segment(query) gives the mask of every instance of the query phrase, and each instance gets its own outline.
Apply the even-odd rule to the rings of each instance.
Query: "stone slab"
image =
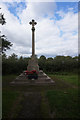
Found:
[[[55,81],[54,81],[43,72],[41,71],[39,71],[38,77],[39,78],[35,80],[33,79],[29,80],[27,76],[27,75],[24,74],[24,72],[19,75],[15,80],[10,83],[12,85],[55,85]]]

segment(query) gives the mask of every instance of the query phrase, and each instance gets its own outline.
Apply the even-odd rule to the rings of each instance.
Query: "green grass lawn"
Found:
[[[19,87],[15,86],[11,87],[9,83],[15,79],[16,77],[16,75],[9,75],[3,76],[3,101],[3,118],[6,117],[8,118],[12,113],[12,111],[16,111],[16,114],[19,109],[20,109],[20,105],[19,104],[22,99],[23,99],[22,95],[20,99],[20,97],[21,93],[23,96],[23,92],[31,92],[29,91],[36,92],[40,92],[42,95],[42,103],[41,108],[42,110],[45,114],[46,115],[48,111],[50,111],[49,115],[50,113],[51,118],[79,118],[78,105],[78,87],[77,89],[78,83],[78,76],[76,74],[70,75],[71,74],[63,75],[51,75],[53,74],[49,75],[55,82],[55,85],[53,86],[17,86]],[[15,116],[15,114],[12,115]],[[45,100],[47,99],[48,101]],[[45,105],[48,104],[50,105]]]
[[[56,77],[61,79],[65,81],[63,82],[67,82],[74,85],[78,86],[78,75],[56,75]]]
[[[54,118],[79,118],[80,116],[80,114],[78,110],[78,92],[75,90],[69,90],[65,92],[61,90],[55,90],[51,91],[48,91],[46,94],[46,95],[48,98],[49,103],[51,112],[53,114]]]
[[[15,102],[18,97],[19,97],[19,93],[14,91],[6,90],[4,92],[3,90],[2,97],[2,106],[3,110],[2,108],[2,114],[3,118],[9,118],[11,114],[13,106],[14,104],[15,106]]]
[[[79,100],[78,95],[78,75],[74,75],[76,74],[72,75],[68,74],[69,75],[49,75],[53,80],[54,78],[56,85],[57,83],[57,89],[51,90],[46,93],[46,97],[47,96],[50,107],[51,113],[53,114],[54,118],[75,118],[75,119],[80,117],[79,109],[79,105],[78,100]],[[63,87],[66,85],[67,85],[67,87]],[[75,86],[77,87],[72,87]],[[61,85],[62,83],[62,87]]]
[[[4,89],[6,87],[9,86],[9,83],[14,80],[17,76],[18,75],[4,75],[6,76],[2,76],[2,85]]]
[[[9,87],[10,82],[16,78],[16,75],[5,75],[7,76],[3,76],[2,79],[2,116],[3,120],[5,118],[10,118],[13,113],[14,115],[13,111],[14,113],[13,109],[16,104],[16,100],[18,100],[20,96],[20,92],[13,90],[12,90],[10,86]],[[16,109],[15,113],[17,111],[17,107]]]
[[[79,83],[78,78],[78,74],[75,74],[71,75],[73,74],[69,74],[67,75],[48,75],[52,78],[54,78],[55,77],[59,79],[65,81],[63,82],[68,83],[72,85],[78,86]]]

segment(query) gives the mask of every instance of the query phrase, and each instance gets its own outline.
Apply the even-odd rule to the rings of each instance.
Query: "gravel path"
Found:
[[[25,92],[24,95],[24,100],[21,102],[22,106],[22,107],[18,115],[18,118],[41,118],[42,117],[41,114],[41,107],[40,109],[41,103],[41,94],[38,92],[39,93],[35,92]]]

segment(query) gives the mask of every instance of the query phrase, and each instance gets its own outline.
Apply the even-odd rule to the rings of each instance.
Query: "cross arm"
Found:
[[[37,23],[38,22],[34,22],[35,26]]]
[[[29,22],[30,26],[32,23],[33,22]]]

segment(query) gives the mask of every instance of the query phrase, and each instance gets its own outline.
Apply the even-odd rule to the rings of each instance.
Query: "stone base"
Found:
[[[27,69],[28,71],[37,70],[35,71],[39,72],[39,69],[37,57],[34,55],[35,56],[31,56],[31,60],[30,58]]]
[[[34,80],[36,79],[33,79],[29,80],[27,76],[27,75],[24,74],[24,72],[19,75],[14,81],[9,84],[14,85],[55,85],[55,81],[54,81],[49,77],[42,71],[39,71],[38,78],[39,79]]]

